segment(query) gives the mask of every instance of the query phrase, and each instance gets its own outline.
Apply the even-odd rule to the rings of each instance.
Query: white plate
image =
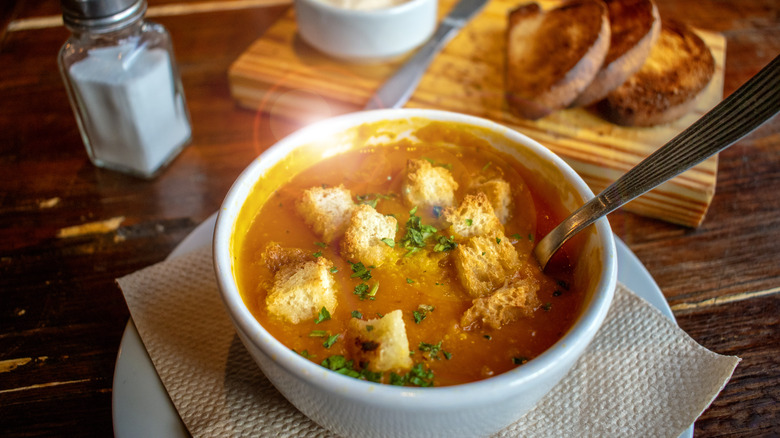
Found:
[[[188,437],[188,433],[158,376],[131,319],[127,325],[121,341],[115,369],[112,394],[114,430],[116,438],[129,438],[158,436],[171,437]],[[618,281],[624,284],[635,293],[649,302],[670,319],[676,322],[665,298],[652,277],[634,254],[620,239],[616,238],[618,262]],[[168,258],[179,256],[209,243],[212,237],[216,218],[216,212],[201,224],[177,246]],[[680,438],[691,438],[693,434],[693,425],[682,434]]]

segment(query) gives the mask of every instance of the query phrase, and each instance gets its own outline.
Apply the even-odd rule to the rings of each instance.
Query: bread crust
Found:
[[[545,12],[535,3],[523,5],[511,11],[508,16],[507,47],[507,59],[505,75],[506,99],[511,110],[521,117],[535,119],[543,117],[556,110],[567,107],[593,79],[603,62],[609,48],[610,32],[607,8],[601,1],[583,0],[566,3],[561,7]]]
[[[653,47],[650,55],[640,70],[619,87],[610,93],[596,107],[606,119],[614,123],[626,126],[651,126],[673,121],[691,111],[695,106],[697,98],[709,83],[714,74],[715,68],[714,58],[704,41],[687,26],[676,21],[663,21],[659,40]]]
[[[622,84],[632,75],[640,69],[649,55],[660,34],[661,21],[657,7],[652,0],[606,0],[609,16],[611,36],[609,49],[602,66],[593,80],[581,94],[572,102],[571,106],[586,106],[602,99],[610,92]]]

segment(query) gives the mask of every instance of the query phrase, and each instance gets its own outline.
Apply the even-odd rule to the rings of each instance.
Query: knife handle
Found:
[[[444,20],[429,40],[419,48],[417,52],[389,79],[377,91],[368,102],[364,109],[368,110],[384,108],[400,108],[407,102],[431,62],[437,53],[451,40],[460,28]]]

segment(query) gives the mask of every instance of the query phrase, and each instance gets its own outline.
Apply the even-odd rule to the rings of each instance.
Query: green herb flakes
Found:
[[[372,278],[371,274],[370,269],[365,266],[362,262],[353,263],[348,261],[351,267],[353,273],[349,278],[358,278],[364,280],[368,280]]]
[[[473,220],[471,219],[465,219],[465,222],[467,226],[472,226],[473,224]]]
[[[421,223],[421,218],[416,215],[417,208],[416,206],[409,211],[410,216],[406,224],[406,233],[399,243],[408,251],[404,256],[409,255],[425,247],[427,239],[434,235],[437,231],[437,229],[430,225],[425,225]]]
[[[357,310],[353,310],[351,313],[351,317],[354,318],[358,319],[362,319],[363,316],[361,312]]]
[[[326,248],[328,245],[326,243],[322,242],[315,242],[314,244],[322,248]]]
[[[326,348],[330,348],[338,339],[340,335],[339,334],[335,334],[330,336],[329,336],[325,342],[324,341],[323,346]]]
[[[322,256],[323,255],[321,251],[316,251],[318,252],[313,253],[313,256],[316,258],[318,258]]]
[[[417,310],[413,311],[413,315],[415,323],[418,324],[422,322],[428,315],[428,313],[432,312],[435,308],[434,306],[424,304],[420,304]]]
[[[395,246],[395,242],[393,239],[389,238],[382,238],[381,241],[388,245],[388,246],[392,248]]]
[[[326,337],[328,336],[328,332],[324,330],[313,330],[309,333],[309,337]]]
[[[331,267],[329,271],[332,273],[336,273],[339,272],[338,268],[334,266],[332,267]]]
[[[437,242],[434,247],[434,251],[439,252],[449,251],[454,249],[459,245],[453,240],[453,236],[448,237],[441,235],[437,237]]]
[[[442,345],[442,341],[440,341],[436,344],[433,344],[422,342],[419,343],[418,348],[420,351],[429,353],[429,357],[434,360],[440,360],[440,357],[438,355],[440,352],[446,355],[444,351],[441,350]]]
[[[319,312],[317,316],[314,320],[315,324],[318,324],[324,321],[330,320],[331,319],[331,315],[328,310],[324,307],[322,307]]]
[[[409,278],[406,278],[407,285],[408,284],[414,284],[415,282],[415,281]]]
[[[548,302],[542,305],[542,309],[545,311],[550,311],[552,307],[552,303]]]

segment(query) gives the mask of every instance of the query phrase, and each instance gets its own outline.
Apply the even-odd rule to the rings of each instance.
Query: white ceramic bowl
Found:
[[[298,32],[305,42],[322,52],[333,57],[348,61],[361,62],[383,61],[398,57],[421,45],[432,35],[436,25],[438,0],[410,0],[397,5],[379,9],[351,9],[334,5],[325,0],[294,0]]]
[[[586,235],[575,273],[575,280],[585,285],[587,299],[584,311],[564,337],[541,355],[510,371],[478,382],[446,387],[420,388],[389,386],[355,379],[332,372],[300,356],[272,337],[251,314],[243,302],[234,277],[232,241],[240,211],[261,177],[283,159],[294,154],[298,159],[286,163],[302,160],[310,164],[343,151],[362,146],[351,141],[357,127],[364,123],[388,120],[394,121],[383,132],[404,132],[437,120],[462,124],[465,130],[473,127],[498,150],[513,155],[535,175],[537,181],[547,181],[553,185],[566,208],[573,210],[593,195],[584,182],[567,164],[540,144],[517,132],[487,120],[459,114],[432,110],[401,109],[362,112],[339,116],[310,125],[283,139],[266,151],[241,174],[226,196],[218,217],[214,239],[215,269],[223,301],[241,339],[266,376],[298,409],[321,425],[343,436],[365,437],[380,436],[421,436],[472,437],[488,435],[512,423],[529,410],[564,376],[585,349],[604,320],[614,293],[617,272],[614,239],[606,218],[584,231]],[[271,193],[275,187],[262,187],[262,192]],[[247,204],[251,211],[259,206]]]

